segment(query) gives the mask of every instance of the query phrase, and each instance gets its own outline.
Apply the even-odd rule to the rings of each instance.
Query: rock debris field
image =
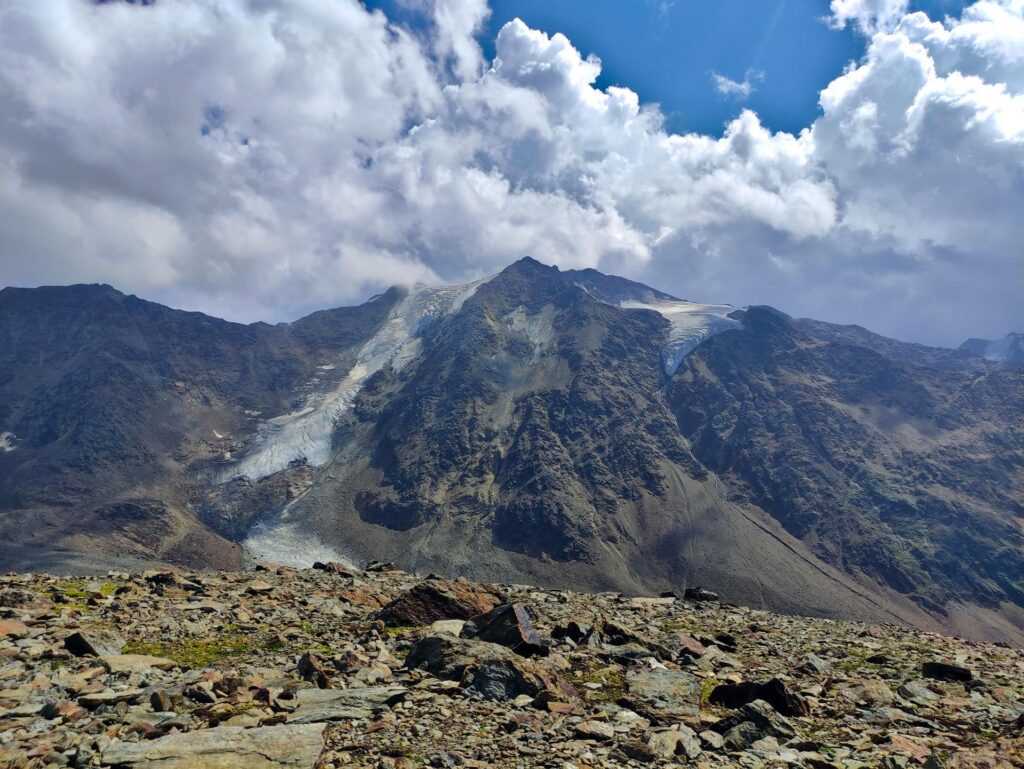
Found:
[[[152,571],[83,579],[24,574],[0,577],[0,767],[97,766],[168,769],[496,767],[809,767],[813,769],[873,767],[1024,767],[1024,653],[1019,649],[981,644],[898,628],[778,615],[719,603],[713,594],[692,590],[685,596],[633,597],[464,582],[412,575],[378,563],[359,571],[335,563],[308,570],[268,567],[240,573]]]

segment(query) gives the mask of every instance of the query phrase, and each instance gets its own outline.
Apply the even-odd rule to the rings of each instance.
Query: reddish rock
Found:
[[[429,625],[438,620],[451,619],[468,619],[485,613],[502,603],[501,596],[494,590],[462,580],[452,581],[430,577],[397,598],[379,612],[378,617],[389,626],[418,626]]]

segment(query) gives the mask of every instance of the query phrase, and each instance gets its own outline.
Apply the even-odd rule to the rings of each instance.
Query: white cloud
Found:
[[[843,28],[852,23],[863,34],[871,35],[892,30],[900,19],[906,14],[910,0],[831,0],[830,8],[831,14],[829,21],[835,28]]]
[[[735,98],[741,100],[747,100],[756,88],[755,83],[763,79],[763,72],[754,70],[748,70],[742,81],[733,80],[719,73],[712,71],[710,75],[717,91],[721,95]]]
[[[307,309],[360,299],[394,281],[467,279],[489,273],[525,254],[566,266],[593,266],[630,275],[686,297],[743,304],[764,301],[796,314],[861,323],[887,333],[948,344],[1021,326],[1020,212],[1024,203],[1024,2],[982,0],[954,20],[934,21],[897,3],[833,2],[834,23],[855,23],[872,35],[867,53],[821,93],[822,117],[798,135],[768,131],[753,112],[743,111],[719,137],[666,132],[660,112],[623,87],[595,88],[601,60],[584,56],[562,35],[549,36],[514,20],[497,35],[495,62],[485,62],[475,38],[489,11],[483,0],[407,0],[428,15],[423,32],[407,32],[353,0],[184,0],[147,6],[79,0],[42,0],[0,8],[0,284],[103,280],[150,297],[241,319],[288,319]]]

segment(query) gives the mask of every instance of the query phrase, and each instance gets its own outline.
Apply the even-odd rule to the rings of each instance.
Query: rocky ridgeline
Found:
[[[88,580],[17,574],[0,579],[0,761],[3,767],[100,766],[175,769],[290,767],[554,767],[842,767],[1024,767],[1024,652],[908,630],[776,615],[717,603],[713,594],[635,598],[417,577],[377,563],[360,572],[334,563],[312,570],[268,568],[242,573],[153,571]]]

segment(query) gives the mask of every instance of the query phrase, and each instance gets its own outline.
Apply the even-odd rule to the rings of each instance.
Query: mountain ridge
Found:
[[[1024,549],[1019,472],[1024,462],[1019,371],[964,354],[888,340],[861,329],[792,318],[772,308],[694,304],[626,279],[590,271],[562,271],[527,258],[488,279],[463,287],[392,289],[360,306],[315,312],[289,324],[239,324],[175,310],[92,285],[96,306],[48,301],[31,302],[32,293],[0,292],[0,365],[0,429],[14,448],[0,452],[0,531],[9,543],[0,560],[21,565],[32,543],[96,559],[116,557],[236,568],[250,549],[285,543],[293,550],[391,558],[408,567],[495,580],[523,577],[542,583],[642,591],[708,585],[732,600],[790,612],[891,620],[1009,640],[1024,639]],[[269,445],[276,459],[253,465],[252,457]]]

